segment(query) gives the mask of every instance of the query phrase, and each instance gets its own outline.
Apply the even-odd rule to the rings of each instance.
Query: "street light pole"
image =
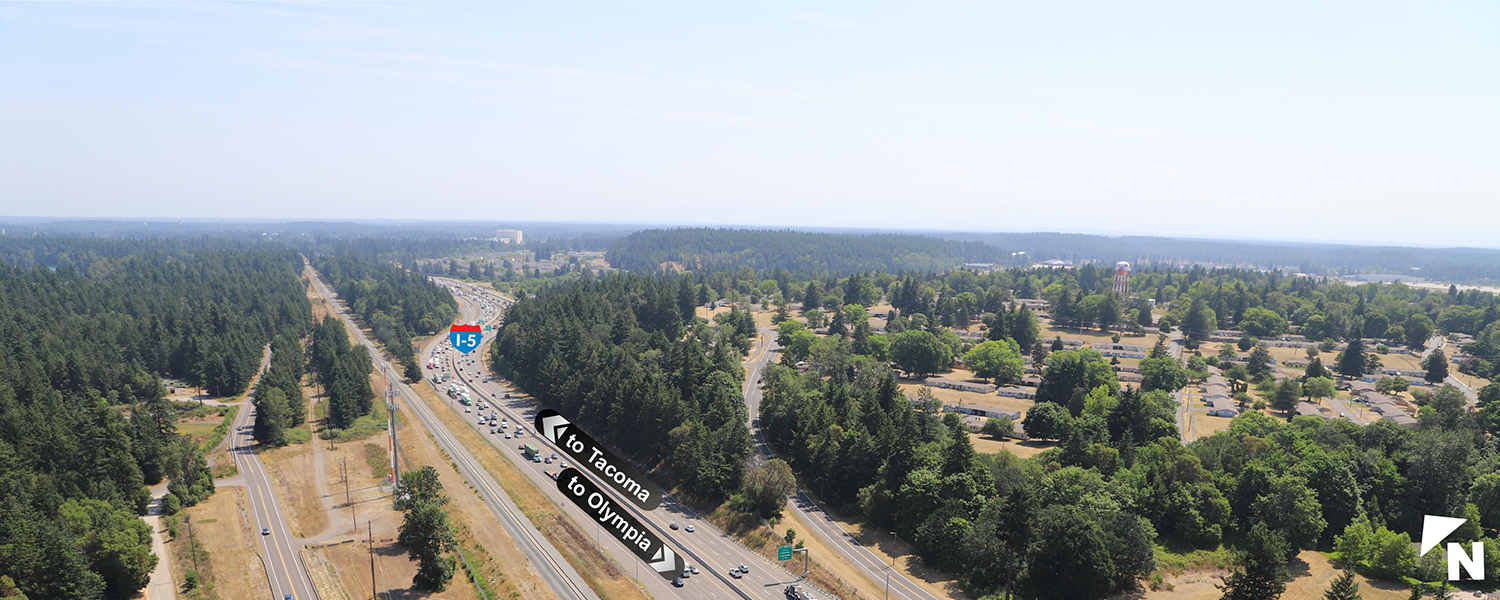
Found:
[[[892,547],[891,564],[886,570],[885,593],[885,599],[889,600],[889,591],[890,571],[894,569],[895,561],[895,546]],[[900,541],[896,532],[892,531],[891,534],[896,541]]]

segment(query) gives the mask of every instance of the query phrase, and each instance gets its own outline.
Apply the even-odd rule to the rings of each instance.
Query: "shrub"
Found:
[[[168,493],[163,497],[162,504],[162,515],[174,515],[181,510],[181,503],[179,498],[173,493]]]

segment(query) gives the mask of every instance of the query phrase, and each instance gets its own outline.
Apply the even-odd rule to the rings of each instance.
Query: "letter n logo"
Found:
[[[1484,556],[1483,543],[1477,542],[1471,544],[1473,555],[1466,555],[1459,543],[1449,543],[1447,547],[1448,579],[1451,581],[1460,579],[1459,568],[1461,563],[1471,579],[1476,580],[1484,580]]]

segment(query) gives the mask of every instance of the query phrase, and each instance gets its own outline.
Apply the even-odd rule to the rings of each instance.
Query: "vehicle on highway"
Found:
[[[537,450],[536,447],[530,444],[522,444],[521,449],[526,451],[526,458],[534,458],[538,459],[537,462],[541,462],[542,452],[541,450]]]
[[[549,457],[545,459],[545,463],[547,464],[551,464],[553,461],[553,459]]]
[[[691,573],[689,569],[688,568],[684,568],[681,574],[681,578],[685,579],[691,577]]]
[[[747,573],[748,575],[749,570],[749,566],[741,564],[743,565],[739,565],[738,569],[743,573]]]
[[[678,530],[679,526],[675,523],[669,523],[669,528],[673,530]]]
[[[268,527],[263,527],[262,530],[262,535],[269,535],[270,531]]]
[[[672,582],[675,587],[684,587],[685,583],[683,579],[679,577]]]
[[[685,528],[686,531],[690,533],[695,531],[695,529],[693,525],[687,525]]]
[[[729,573],[731,577],[738,579],[743,577],[743,575],[736,567],[735,569],[731,569]]]
[[[496,432],[496,428],[492,427],[488,430],[490,434],[494,434]]]
[[[507,433],[506,432],[504,436],[506,440],[507,439],[512,439],[512,438],[511,434]]]
[[[699,570],[696,566],[690,565],[688,567],[692,574],[699,574]]]

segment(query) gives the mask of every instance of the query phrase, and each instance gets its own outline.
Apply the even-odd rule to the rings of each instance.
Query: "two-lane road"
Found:
[[[253,521],[259,540],[260,559],[264,561],[275,598],[282,599],[289,597],[299,600],[320,599],[300,558],[301,541],[293,537],[287,525],[287,518],[275,492],[275,484],[255,450],[255,443],[251,436],[254,408],[252,403],[247,402],[236,415],[230,435],[230,453],[245,485]]]
[[[844,530],[805,492],[800,490],[788,504],[788,509],[801,513],[802,519],[813,526],[813,532],[846,561],[871,580],[884,586],[888,575],[890,597],[908,600],[939,600],[936,596],[924,590],[862,545],[854,535]],[[761,373],[775,353],[774,330],[762,329],[759,342],[750,352],[751,360],[745,364],[747,376],[743,391],[748,410],[751,430],[762,458],[767,459],[773,458],[771,450],[765,442],[760,428],[759,407],[762,398]]]

